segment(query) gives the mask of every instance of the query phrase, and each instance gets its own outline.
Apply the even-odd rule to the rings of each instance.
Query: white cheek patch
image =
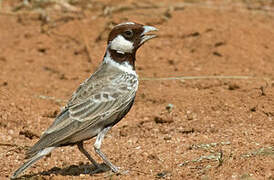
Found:
[[[110,49],[115,50],[119,53],[123,54],[126,53],[131,53],[133,51],[134,47],[132,42],[128,40],[127,40],[121,35],[119,35],[111,41],[110,45]]]

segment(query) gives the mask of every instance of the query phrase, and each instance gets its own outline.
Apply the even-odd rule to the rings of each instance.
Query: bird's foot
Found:
[[[108,166],[104,163],[100,164],[97,164],[92,171],[91,174],[93,174],[105,172],[110,170],[110,167]]]
[[[122,170],[122,168],[112,165],[114,166],[110,167],[110,169],[111,169],[113,174],[119,175],[123,175],[128,174],[129,171],[127,170]]]

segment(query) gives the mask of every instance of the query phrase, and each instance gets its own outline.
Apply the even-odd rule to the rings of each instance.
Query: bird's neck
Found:
[[[107,51],[104,57],[104,63],[109,64],[118,68],[121,70],[130,74],[133,74],[137,76],[136,72],[135,71],[135,55],[129,54],[124,54],[120,55],[119,53],[117,56],[117,52],[115,52],[112,50],[107,50]]]
[[[135,63],[136,57],[136,53],[135,51],[130,53],[115,51],[117,50],[113,50],[109,48],[108,47],[105,57],[109,54],[110,58],[116,62],[120,64],[128,63],[128,64],[132,66],[133,70],[135,70]]]

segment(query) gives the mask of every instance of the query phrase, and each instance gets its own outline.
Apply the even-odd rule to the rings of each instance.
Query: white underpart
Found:
[[[131,65],[127,62],[125,62],[121,63],[121,64],[114,61],[111,57],[109,52],[107,50],[106,56],[104,58],[104,62],[110,64],[115,67],[118,68],[123,71],[127,73],[132,74],[136,76],[138,75],[136,73],[133,69],[132,65]]]
[[[134,48],[133,43],[130,41],[125,39],[122,35],[119,35],[113,39],[110,43],[110,47],[112,50],[116,50],[117,52],[122,54],[127,53],[131,53]]]

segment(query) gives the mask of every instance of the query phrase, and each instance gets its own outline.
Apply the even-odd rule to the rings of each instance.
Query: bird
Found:
[[[26,153],[25,162],[12,174],[11,179],[17,178],[20,174],[40,159],[49,154],[53,150],[58,147],[73,145],[77,145],[79,150],[95,167],[95,169],[100,169],[100,165],[96,162],[84,148],[83,142],[96,137],[94,145],[94,151],[100,156],[104,163],[115,173],[119,173],[119,168],[110,162],[106,155],[100,150],[102,142],[107,132],[127,114],[133,105],[138,87],[138,76],[135,70],[136,52],[144,43],[158,36],[150,32],[159,30],[152,26],[140,24],[135,22],[124,22],[113,27],[109,34],[107,41],[107,46],[103,60],[95,72],[78,87],[69,100],[67,104],[61,111],[53,122],[45,132],[41,136],[37,143],[32,146]]]

